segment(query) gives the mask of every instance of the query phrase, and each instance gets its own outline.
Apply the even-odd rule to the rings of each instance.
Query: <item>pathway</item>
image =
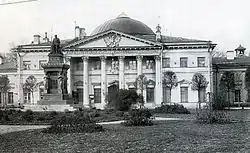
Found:
[[[0,125],[0,134],[8,133],[10,132],[21,131],[33,129],[41,129],[46,128],[50,125]],[[179,118],[168,118],[160,117],[156,117],[155,120],[160,121],[160,120],[164,121],[173,120],[183,120]],[[118,121],[104,122],[97,123],[102,125],[113,124],[119,124],[125,121],[123,120]]]

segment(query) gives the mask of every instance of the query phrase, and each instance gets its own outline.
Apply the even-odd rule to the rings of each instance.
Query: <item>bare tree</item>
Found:
[[[227,93],[228,99],[229,105],[230,103],[230,91],[234,89],[235,87],[234,77],[234,73],[229,71],[225,71],[220,80],[220,87],[221,91],[226,91]]]
[[[146,88],[149,83],[149,82],[145,75],[144,74],[140,74],[142,75],[139,75],[136,79],[134,83],[134,87],[135,86],[138,91],[139,89],[139,98],[140,96],[139,100],[140,98],[139,102],[143,107],[144,105],[143,92]]]
[[[24,91],[25,91],[32,94],[32,102],[34,105],[34,93],[39,85],[39,83],[37,83],[37,79],[32,75],[30,75],[26,80],[23,86]]]
[[[167,71],[163,73],[163,86],[169,89],[170,93],[170,105],[171,103],[171,93],[172,89],[176,87],[178,84],[178,82],[175,72],[171,71]]]
[[[195,73],[192,78],[192,90],[197,90],[198,92],[198,99],[199,109],[201,109],[201,100],[202,102],[201,97],[201,91],[205,91],[207,87],[209,82],[208,82],[204,76],[200,73]]]
[[[9,79],[7,75],[1,75],[0,78],[0,90],[2,96],[3,96],[2,100],[3,98],[3,105],[6,106],[7,92],[8,94],[8,92],[11,88]]]
[[[212,53],[212,57],[226,57],[226,53],[221,51],[220,51],[218,47],[216,47],[212,50],[211,55]]]

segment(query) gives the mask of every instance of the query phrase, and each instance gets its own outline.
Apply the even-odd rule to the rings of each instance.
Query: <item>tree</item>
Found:
[[[1,94],[3,97],[3,105],[6,105],[6,100],[8,91],[11,89],[10,83],[9,79],[7,75],[1,75],[0,78],[0,90]]]
[[[245,84],[248,94],[247,102],[250,102],[250,67],[248,67],[245,73]]]
[[[198,99],[199,109],[201,109],[201,91],[205,91],[209,82],[208,82],[204,76],[200,73],[195,73],[192,78],[192,87],[191,85],[192,90],[194,90],[198,91]]]
[[[149,82],[145,75],[144,74],[140,74],[142,75],[139,75],[136,79],[134,83],[134,85],[139,92],[139,96],[140,98],[139,103],[142,105],[140,106],[144,106],[144,103],[143,92],[146,88],[149,83]]]
[[[35,92],[39,84],[38,82],[37,84],[37,79],[32,75],[30,75],[26,80],[23,86],[24,91],[28,93],[31,93],[32,97],[32,102],[34,105],[34,90]]]
[[[171,103],[171,93],[172,89],[178,85],[178,82],[175,72],[171,71],[167,71],[163,73],[163,86],[169,89],[170,93],[170,105]]]
[[[212,57],[226,57],[226,53],[219,50],[219,48],[215,47],[217,48],[213,49],[211,53]]]
[[[223,93],[224,91],[227,92],[228,100],[229,105],[230,103],[230,91],[234,89],[235,89],[234,73],[229,71],[225,71],[220,80],[220,88]]]

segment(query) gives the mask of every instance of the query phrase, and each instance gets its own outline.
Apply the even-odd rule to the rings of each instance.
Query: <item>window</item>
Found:
[[[31,101],[31,94],[29,93],[24,93],[24,103],[30,103]]]
[[[137,67],[136,62],[136,60],[130,60],[128,63],[128,69],[131,70],[136,70],[137,69],[136,65]]]
[[[166,103],[170,103],[171,98],[170,95],[170,89],[166,87],[163,87],[163,102]]]
[[[188,87],[181,87],[181,102],[188,102]]]
[[[235,84],[237,85],[241,85],[242,83],[241,77],[241,73],[235,73]]]
[[[239,90],[235,90],[235,102],[241,102],[241,91]]]
[[[162,63],[163,61],[162,65],[163,63],[163,68],[170,68],[170,58],[163,58],[163,59]]]
[[[101,88],[94,88],[94,103],[101,103]]]
[[[43,70],[42,65],[47,63],[47,60],[39,60],[39,69],[42,70],[42,68]]]
[[[75,70],[80,71],[78,70],[83,70],[83,63],[81,62],[77,62],[75,65]]]
[[[8,104],[13,104],[13,92],[8,92]]]
[[[101,61],[99,60],[94,60],[96,61],[91,61],[91,62],[90,66],[92,70],[100,70],[101,68]]]
[[[205,67],[205,57],[198,57],[197,60],[197,66],[200,67]]]
[[[0,91],[0,105],[2,102],[2,93]]]
[[[184,57],[180,58],[180,67],[187,67],[188,59],[187,57]]]
[[[146,69],[154,69],[154,60],[146,60]]]
[[[31,62],[32,61],[23,61],[23,66],[24,70],[30,70]]]
[[[206,102],[206,92],[204,89],[199,91],[200,92],[199,96],[200,94],[200,98],[201,102]]]
[[[154,102],[154,88],[147,88],[147,89],[146,93],[147,91],[146,95],[148,96],[146,96],[147,100],[147,103],[151,103]]]

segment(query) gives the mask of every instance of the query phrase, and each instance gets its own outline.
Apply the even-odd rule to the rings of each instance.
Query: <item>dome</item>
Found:
[[[95,35],[100,33],[105,32],[109,30],[114,30],[128,34],[135,35],[153,35],[154,33],[151,28],[150,28],[145,24],[141,22],[130,18],[123,13],[124,14],[119,15],[116,19],[114,19],[107,21],[96,28],[91,34],[91,35]]]

